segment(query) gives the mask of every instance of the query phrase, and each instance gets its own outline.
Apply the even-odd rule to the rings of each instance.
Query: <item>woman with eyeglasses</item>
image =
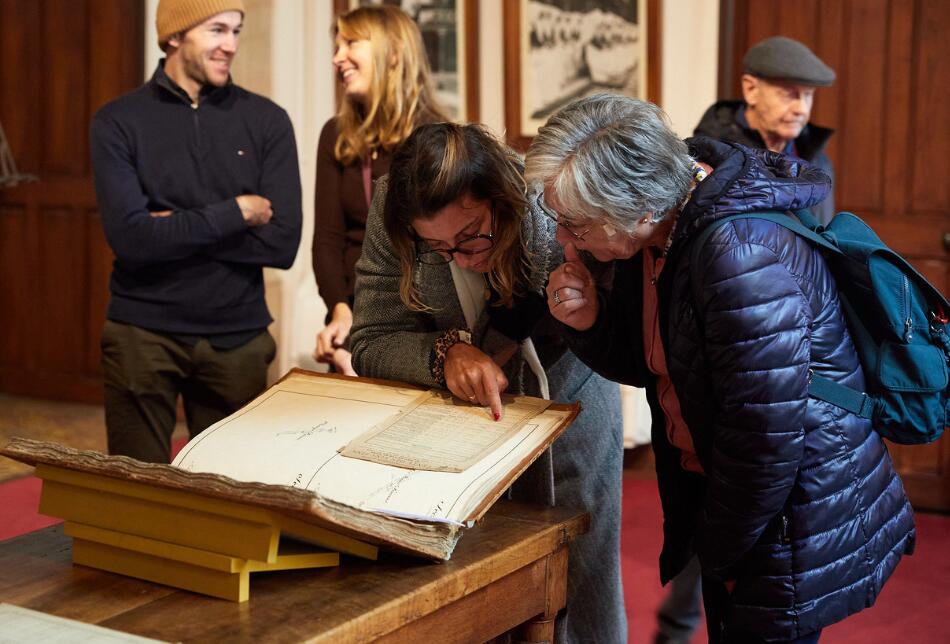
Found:
[[[354,368],[363,376],[401,380],[431,387],[447,388],[459,398],[484,407],[498,420],[503,412],[500,393],[537,395],[561,402],[582,401],[583,411],[553,446],[512,486],[511,495],[516,499],[577,508],[592,513],[591,532],[571,544],[566,618],[557,621],[558,642],[625,642],[627,637],[619,560],[622,430],[618,387],[592,373],[567,350],[548,313],[542,293],[549,269],[561,262],[561,251],[555,239],[555,224],[536,209],[526,197],[520,157],[480,126],[441,123],[419,126],[393,154],[389,176],[378,182],[366,229],[362,256],[356,267],[355,317],[351,337]]]
[[[313,268],[320,294],[328,310],[325,327],[317,333],[314,358],[341,373],[353,375],[347,341],[352,321],[354,266],[359,257],[374,180],[387,173],[392,151],[420,123],[449,120],[435,99],[431,73],[418,27],[406,13],[394,6],[359,7],[336,18],[334,65],[341,83],[343,94],[338,113],[324,125],[318,142],[315,199],[315,218],[312,251]]]
[[[682,141],[671,131],[664,113],[654,104],[620,96],[598,95],[567,104],[541,128],[526,156],[526,178],[544,187],[542,202],[559,223],[558,239],[565,247],[565,263],[552,272],[547,289],[550,312],[568,327],[572,346],[589,365],[615,380],[645,387],[653,417],[652,442],[664,520],[664,544],[659,560],[663,583],[677,575],[696,553],[699,559],[710,644],[815,644],[825,627],[872,605],[903,554],[913,552],[915,536],[912,510],[881,438],[869,420],[819,398],[810,387],[815,375],[862,391],[865,378],[844,317],[834,277],[816,247],[781,224],[758,215],[808,208],[823,200],[832,186],[829,176],[797,158],[702,137]],[[577,256],[583,250],[614,266],[611,283],[599,286]]]

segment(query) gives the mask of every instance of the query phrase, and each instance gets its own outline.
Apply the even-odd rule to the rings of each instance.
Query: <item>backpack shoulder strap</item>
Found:
[[[694,304],[698,304],[700,300],[697,285],[700,281],[698,269],[700,253],[711,235],[719,228],[732,221],[744,219],[764,219],[775,222],[809,238],[813,233],[798,222],[792,220],[786,213],[770,212],[760,212],[731,215],[715,221],[702,229],[690,245],[690,280]],[[696,306],[697,316],[700,309]]]
[[[807,210],[796,211],[793,218],[789,213],[771,212],[747,213],[728,216],[718,220],[704,228],[692,242],[690,250],[690,277],[694,292],[694,302],[699,302],[695,286],[699,281],[697,277],[699,255],[708,238],[720,227],[729,222],[742,219],[762,219],[771,221],[792,231],[828,252],[841,255],[842,251],[833,243],[816,231],[818,224]]]
[[[797,211],[793,213],[766,212],[735,216],[737,217],[763,219],[771,221],[788,229],[827,251],[837,254],[842,254],[841,250],[830,240],[817,232],[819,225],[807,211]]]

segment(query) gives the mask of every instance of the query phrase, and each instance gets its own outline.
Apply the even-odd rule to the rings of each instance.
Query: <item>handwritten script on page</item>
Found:
[[[511,469],[524,462],[526,453],[565,420],[569,411],[538,408],[535,416],[515,428],[518,409],[506,408],[505,422],[511,426],[502,436],[496,435],[496,448],[472,467],[458,473],[407,468],[343,456],[339,451],[367,434],[369,428],[383,428],[431,398],[433,393],[412,388],[378,387],[355,381],[293,375],[276,384],[238,412],[203,431],[183,448],[172,465],[188,471],[216,473],[243,481],[254,481],[311,490],[329,499],[366,510],[423,517],[429,520],[465,522],[487,492],[498,487]],[[490,431],[500,424],[489,420],[483,408],[467,407],[466,414],[482,415]],[[486,435],[474,439],[486,445],[490,438]],[[454,432],[461,423],[449,425]]]
[[[551,404],[547,400],[524,397],[503,397],[504,411],[502,420],[496,421],[488,417],[483,408],[459,401],[446,393],[432,392],[430,397],[421,400],[395,417],[371,430],[350,443],[340,453],[345,456],[408,469],[448,472],[463,472],[521,429],[527,421],[541,413]]]

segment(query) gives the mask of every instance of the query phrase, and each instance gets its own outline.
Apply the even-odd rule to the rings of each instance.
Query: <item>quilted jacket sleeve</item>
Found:
[[[738,235],[748,224],[723,225],[707,242],[699,259],[702,267],[692,273],[702,278],[696,293],[701,313],[706,363],[716,405],[712,428],[712,447],[706,466],[709,486],[696,546],[705,570],[729,579],[729,567],[753,547],[768,523],[781,511],[792,488],[803,453],[812,312],[801,285],[789,267],[796,265],[788,256],[790,248],[809,250],[794,243],[794,235],[779,229],[757,237]],[[778,226],[759,221],[756,226]]]

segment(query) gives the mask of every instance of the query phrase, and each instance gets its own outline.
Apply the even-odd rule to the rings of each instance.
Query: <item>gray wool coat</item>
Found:
[[[598,376],[576,358],[557,336],[532,334],[533,339],[548,379],[551,398],[559,402],[581,401],[584,409],[569,429],[512,485],[511,496],[520,500],[561,505],[592,512],[591,531],[571,545],[566,618],[558,621],[558,642],[625,642],[627,630],[621,583],[619,554],[622,463],[622,425],[618,386]],[[422,298],[432,311],[414,312],[403,303],[399,294],[401,266],[383,226],[382,215],[388,183],[385,177],[376,182],[373,202],[368,216],[362,254],[356,268],[354,320],[350,338],[354,369],[363,376],[398,380],[438,388],[429,368],[435,340],[447,330],[467,327],[449,266],[414,265],[414,279]],[[530,287],[540,293],[550,271],[562,262],[563,254],[555,239],[556,225],[534,209],[524,219],[523,235],[535,266]],[[486,308],[472,329],[473,344],[491,356],[515,342],[492,326]],[[509,381],[508,393],[539,395],[539,384],[518,351],[504,368]]]

